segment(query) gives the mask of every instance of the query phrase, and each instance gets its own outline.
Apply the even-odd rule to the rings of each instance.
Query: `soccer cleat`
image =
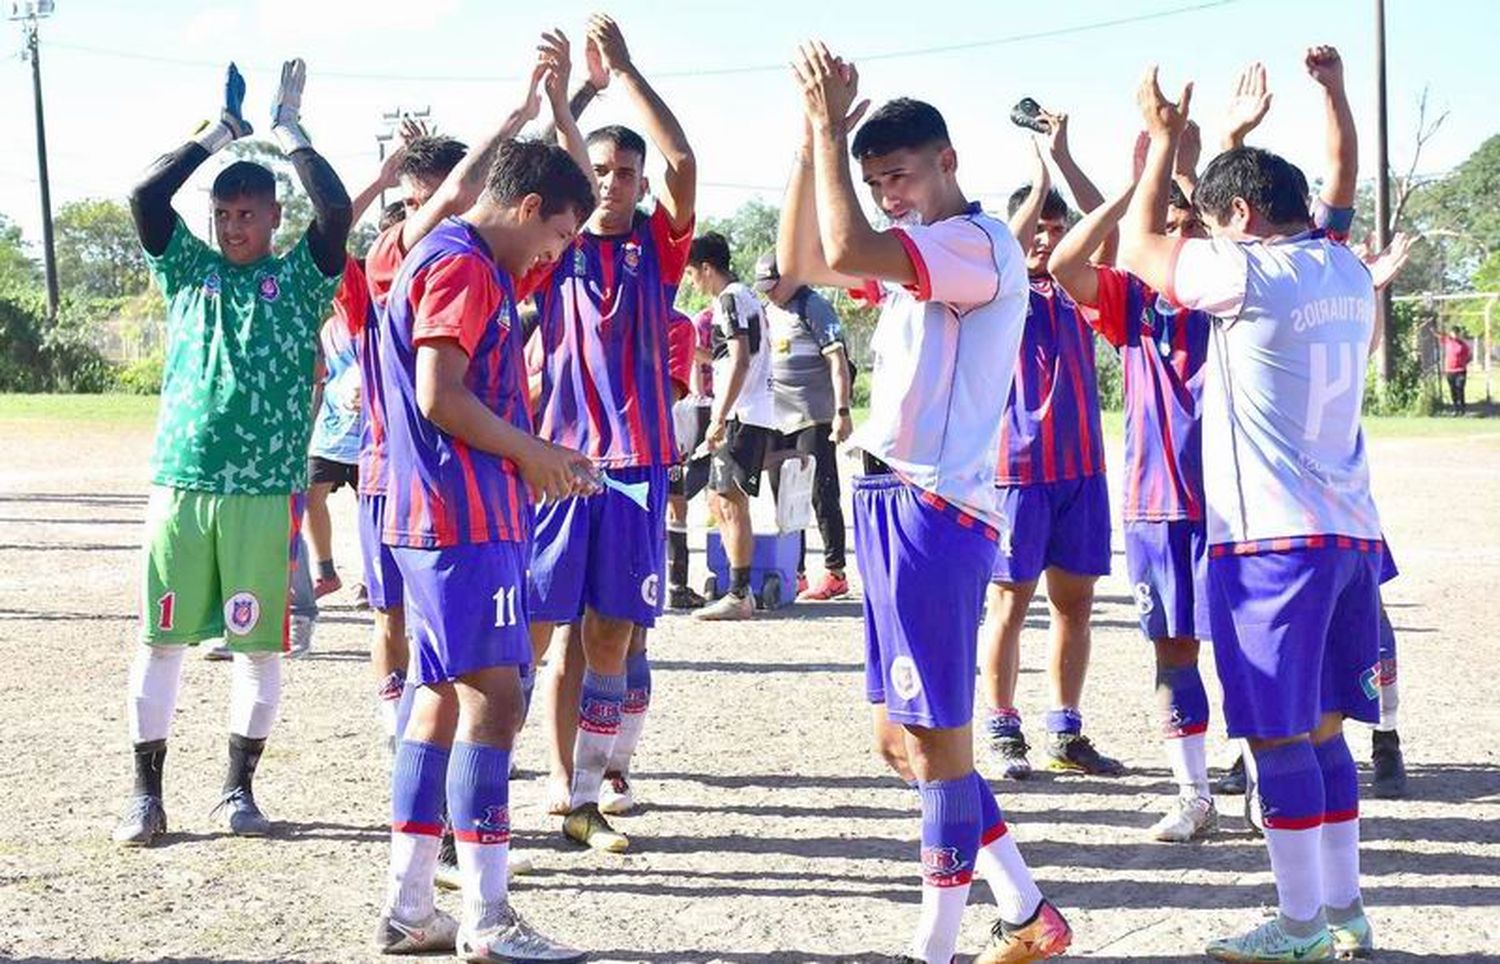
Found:
[[[1046,749],[1048,760],[1048,769],[1060,772],[1072,772],[1093,775],[1113,776],[1123,773],[1125,768],[1121,762],[1099,753],[1088,738],[1080,734],[1064,733],[1049,733]]]
[[[805,573],[798,572],[796,582],[796,598],[800,599],[805,592],[807,592],[809,585],[808,579]]]
[[[442,889],[456,891],[462,888],[462,878],[457,856],[456,841],[451,828],[445,827],[440,842],[437,862],[435,866],[434,879],[435,886]]]
[[[368,591],[366,587],[363,583],[356,583],[354,587],[354,605],[356,609],[367,610],[371,608],[369,602]]]
[[[974,960],[974,964],[1018,964],[1042,960],[1060,955],[1068,948],[1072,939],[1071,928],[1063,917],[1050,902],[1043,900],[1030,921],[1021,925],[1013,925],[997,919],[991,930],[991,939],[987,946]]]
[[[1026,755],[1030,748],[1023,736],[1017,734],[1012,736],[993,736],[990,741],[991,755],[1001,768],[1000,777],[1006,779],[1023,780],[1029,778],[1033,770]]]
[[[224,812],[223,822],[226,829],[235,836],[248,836],[257,837],[270,835],[272,824],[259,809],[250,789],[243,787],[237,787],[228,791],[211,813],[211,816]]]
[[[696,619],[707,621],[741,621],[753,618],[755,610],[754,601],[748,596],[737,596],[731,592],[692,613]]]
[[[1171,808],[1150,830],[1151,837],[1157,841],[1181,843],[1207,836],[1218,828],[1218,814],[1212,799],[1190,796],[1180,796]]]
[[[226,640],[221,640],[212,645],[205,647],[203,654],[204,659],[210,661],[227,661],[232,659],[233,653]]]
[[[288,647],[284,653],[284,657],[290,659],[299,659],[305,656],[310,650],[315,622],[315,618],[311,616],[294,614],[290,618]]]
[[[486,927],[471,932],[460,928],[457,940],[457,956],[462,960],[470,962],[532,962],[552,964],[570,964],[587,960],[587,954],[544,935],[530,925],[508,904],[497,912],[486,915]]]
[[[435,951],[451,951],[455,949],[459,925],[453,917],[439,910],[435,910],[426,920],[419,923],[407,923],[387,914],[382,915],[378,922],[374,941],[375,948],[382,954],[414,954]]]
[[[668,603],[668,609],[680,612],[691,612],[701,608],[707,604],[708,600],[702,595],[687,586],[673,586],[669,588]]]
[[[610,815],[624,815],[632,811],[635,806],[632,789],[628,775],[616,771],[606,773],[601,791],[599,808],[602,813]]]
[[[563,822],[563,835],[576,843],[598,850],[615,853],[624,852],[629,846],[629,839],[611,826],[601,813],[597,804],[589,803],[578,806],[566,815]]]
[[[1286,932],[1279,917],[1267,921],[1243,935],[1213,941],[1206,946],[1205,955],[1215,960],[1238,962],[1312,961],[1333,959],[1334,945],[1329,930],[1325,927],[1310,937],[1294,937]]]
[[[1330,920],[1329,927],[1330,934],[1334,947],[1334,956],[1339,959],[1367,958],[1373,956],[1374,948],[1373,932],[1367,917],[1361,913],[1349,920],[1336,923]]]
[[[1372,734],[1372,791],[1375,797],[1383,799],[1393,799],[1405,797],[1407,792],[1407,775],[1398,732],[1374,730]]]
[[[138,794],[131,797],[112,835],[114,842],[129,847],[148,847],[167,832],[166,814],[160,797],[147,794]]]
[[[826,601],[844,597],[849,594],[849,586],[846,576],[841,573],[826,572],[816,586],[799,588],[798,601]]]
[[[1220,795],[1235,796],[1244,794],[1247,780],[1244,757],[1242,755],[1237,757],[1229,769],[1214,786],[1214,792]]]
[[[340,577],[336,575],[328,578],[318,578],[314,583],[313,590],[314,598],[318,599],[337,591],[342,588],[342,582]]]

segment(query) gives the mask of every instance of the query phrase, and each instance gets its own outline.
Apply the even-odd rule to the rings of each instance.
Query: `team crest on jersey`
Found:
[[[641,595],[644,602],[649,606],[654,608],[658,605],[659,599],[660,580],[658,574],[652,573],[641,582]]]
[[[641,258],[640,251],[640,246],[637,242],[631,241],[625,243],[623,247],[623,263],[626,271],[633,274],[637,272],[639,268]]]
[[[922,690],[922,683],[914,662],[910,657],[902,655],[893,660],[890,669],[890,677],[892,689],[902,700],[909,701],[915,698]]]
[[[234,594],[224,603],[224,622],[227,630],[237,635],[245,635],[252,631],[259,622],[261,607],[258,599],[252,592],[242,591]]]
[[[259,283],[259,294],[261,299],[269,303],[274,303],[279,297],[280,292],[279,283],[276,277],[271,275],[267,275],[262,277]]]
[[[220,275],[216,272],[211,272],[204,279],[202,287],[203,294],[208,297],[217,297],[221,294],[222,282]]]
[[[588,268],[587,257],[584,251],[581,247],[575,247],[573,253],[573,273],[575,277],[586,277]]]
[[[936,846],[923,848],[921,852],[921,862],[924,878],[930,881],[942,882],[958,877],[967,867],[966,862],[961,860],[955,847]]]

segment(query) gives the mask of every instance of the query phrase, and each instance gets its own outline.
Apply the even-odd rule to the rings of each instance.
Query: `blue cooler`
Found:
[[[751,590],[761,609],[776,609],[794,603],[797,593],[797,566],[801,549],[801,531],[755,535],[751,569]],[[706,554],[707,564],[712,574],[709,598],[716,598],[726,592],[731,580],[728,561],[719,532],[714,528],[707,533]]]

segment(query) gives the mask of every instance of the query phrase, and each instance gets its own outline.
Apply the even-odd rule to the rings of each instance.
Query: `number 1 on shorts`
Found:
[[[164,631],[171,631],[173,627],[175,600],[175,592],[169,591],[158,599],[158,629]]]

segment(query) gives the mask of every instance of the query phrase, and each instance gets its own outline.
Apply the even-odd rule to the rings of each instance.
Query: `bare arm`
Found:
[[[778,269],[784,279],[791,279],[791,283],[806,283],[851,288],[860,284],[861,280],[835,272],[828,266],[819,233],[814,180],[813,141],[810,124],[804,123],[803,142],[794,159],[792,172],[789,177],[778,229],[776,254]]]
[[[1044,111],[1041,116],[1050,124],[1047,139],[1050,156],[1079,209],[1085,214],[1104,203],[1103,195],[1077,163],[1071,154],[1067,138],[1068,118],[1066,113],[1052,114]]]
[[[1262,63],[1254,62],[1243,69],[1237,77],[1235,88],[1226,112],[1225,129],[1220,142],[1221,150],[1231,150],[1242,146],[1249,133],[1259,125],[1271,107],[1272,96],[1268,89],[1266,69]]]
[[[1337,50],[1330,46],[1319,46],[1308,49],[1305,60],[1308,72],[1324,91],[1326,124],[1328,176],[1321,193],[1321,199],[1328,208],[1352,208],[1356,197],[1358,165],[1357,131],[1344,84],[1343,63]]]
[[[1029,193],[1007,221],[1012,234],[1022,245],[1024,250],[1032,244],[1046,196],[1051,187],[1050,171],[1042,157],[1036,141],[1031,139],[1034,160]]]
[[[830,368],[836,410],[831,432],[831,439],[836,443],[843,443],[852,433],[852,421],[847,412],[851,405],[852,397],[852,382],[847,351],[842,344],[824,353]]]
[[[666,166],[663,190],[659,197],[673,230],[679,232],[687,229],[695,217],[697,180],[696,159],[679,121],[633,63],[618,24],[609,16],[595,15],[589,22],[589,35],[597,45],[605,65],[623,88],[627,97],[642,114],[646,135],[663,156]]]
[[[544,43],[539,49],[546,69],[544,84],[553,117],[551,128],[559,145],[566,150],[587,177],[594,196],[598,197],[598,184],[590,162],[584,137],[572,112],[571,104],[565,97],[571,66],[571,49],[567,37],[560,29],[552,33],[544,34]]]
[[[1151,139],[1142,176],[1128,207],[1121,230],[1121,255],[1133,273],[1157,291],[1168,291],[1177,241],[1165,234],[1166,215],[1173,161],[1180,132],[1185,124],[1192,91],[1191,83],[1185,87],[1177,104],[1167,102],[1157,83],[1157,69],[1153,66],[1142,81],[1138,97]]]
[[[1104,243],[1108,236],[1117,232],[1117,226],[1132,198],[1135,190],[1134,185],[1113,200],[1089,213],[1063,237],[1049,258],[1048,272],[1078,304],[1092,306],[1098,304],[1098,273],[1089,256]]]
[[[405,141],[392,150],[382,163],[374,179],[353,199],[351,218],[353,224],[357,224],[382,192],[397,187],[399,182],[398,172],[407,150]]]
[[[1178,145],[1174,162],[1173,180],[1186,198],[1192,199],[1196,191],[1198,177],[1197,170],[1202,151],[1201,132],[1196,122],[1189,120],[1184,130]]]

